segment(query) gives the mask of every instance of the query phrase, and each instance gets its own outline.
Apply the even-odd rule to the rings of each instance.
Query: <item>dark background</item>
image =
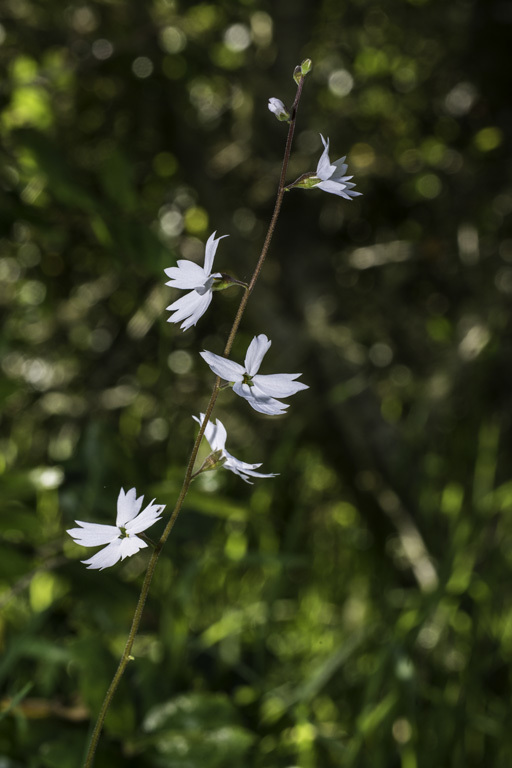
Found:
[[[228,427],[228,451],[280,476],[248,486],[226,470],[203,475],[194,485],[158,566],[134,655],[112,707],[98,753],[97,766],[304,768],[346,766],[381,768],[508,768],[512,763],[510,662],[512,657],[512,560],[511,329],[512,261],[510,146],[512,128],[510,46],[512,3],[506,0],[354,0],[188,3],[170,0],[64,3],[53,0],[6,0],[0,31],[1,336],[0,757],[2,768],[79,766],[89,732],[124,645],[147,560],[147,550],[105,572],[87,571],[78,559],[90,556],[64,533],[78,519],[113,524],[119,487],[132,488],[173,508],[196,429],[191,417],[205,407],[213,377],[197,353],[205,348],[220,354],[240,298],[239,288],[216,294],[207,315],[186,334],[167,322],[166,306],[178,296],[165,286],[164,270],[181,257],[202,260],[209,233],[230,234],[218,247],[216,268],[249,279],[271,214],[287,128],[266,110],[270,95],[293,102],[293,68],[307,56],[314,60],[301,103],[288,180],[315,169],[321,151],[320,132],[331,139],[331,160],[345,154],[362,197],[350,202],[317,190],[287,192],[268,262],[247,309],[232,356],[241,359],[252,336],[264,332],[274,341],[261,372],[301,371],[310,389],[293,397],[286,417],[263,418],[230,392],[221,393],[216,413]]]

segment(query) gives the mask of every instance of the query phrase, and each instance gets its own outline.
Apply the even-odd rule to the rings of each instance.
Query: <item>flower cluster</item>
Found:
[[[205,350],[200,353],[214,374],[225,382],[256,411],[269,416],[283,415],[289,406],[281,401],[309,387],[297,380],[302,374],[260,374],[259,369],[272,343],[264,333],[253,338],[248,347],[243,365],[239,363]],[[86,547],[103,546],[101,550],[83,562],[91,569],[105,569],[148,546],[143,532],[159,520],[165,507],[152,501],[141,513],[143,496],[137,497],[135,487],[127,492],[121,489],[117,503],[116,525],[109,525],[76,521],[79,527],[67,531],[76,543]],[[208,309],[214,292],[236,284],[247,286],[229,275],[212,270],[219,241],[228,235],[217,237],[215,231],[206,242],[203,267],[189,260],[178,260],[177,265],[165,269],[169,287],[187,292],[167,307],[172,313],[167,321],[180,324],[183,332],[195,325]],[[204,435],[212,451],[192,478],[202,472],[222,466],[251,484],[250,478],[269,478],[277,476],[272,473],[266,474],[256,471],[262,464],[250,464],[234,457],[226,448],[227,432],[220,420],[204,422],[205,414],[201,413],[199,417],[193,417],[204,430]],[[345,156],[331,163],[329,156],[329,140],[320,135],[324,148],[315,172],[305,174],[287,187],[318,188],[349,200],[359,195],[346,172]],[[289,111],[280,99],[271,97],[267,106],[279,121],[290,122],[294,119],[298,97]],[[293,72],[300,92],[302,79],[311,70],[311,61],[307,59]]]

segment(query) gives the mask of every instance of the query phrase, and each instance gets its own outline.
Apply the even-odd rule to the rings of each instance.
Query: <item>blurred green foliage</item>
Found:
[[[0,553],[0,762],[3,768],[63,768],[80,764],[89,732],[126,639],[148,553],[101,573],[87,571],[78,560],[85,555],[64,533],[77,519],[111,523],[120,486],[173,506],[196,428],[190,416],[204,408],[212,378],[197,351],[220,351],[238,303],[237,288],[215,296],[207,316],[186,334],[166,323],[165,307],[174,299],[162,271],[179,257],[201,259],[204,241],[213,230],[231,237],[220,244],[215,266],[245,280],[250,276],[270,218],[286,131],[266,109],[268,96],[293,101],[293,68],[308,55],[313,61],[300,109],[289,179],[316,168],[321,132],[331,140],[332,159],[345,154],[363,197],[350,203],[318,191],[288,193],[267,265],[253,296],[233,356],[240,357],[253,334],[266,332],[274,343],[263,370],[301,371],[311,390],[294,398],[286,418],[263,419],[227,391],[219,399],[217,413],[227,426],[232,453],[281,476],[249,486],[222,470],[198,478],[160,561],[131,664],[109,713],[96,764],[102,766],[308,768],[339,766],[383,768],[507,768],[511,765],[512,551],[511,329],[512,257],[510,3],[493,0],[347,0],[195,3],[176,0],[72,2],[5,0],[0,31],[0,304],[1,308]]]

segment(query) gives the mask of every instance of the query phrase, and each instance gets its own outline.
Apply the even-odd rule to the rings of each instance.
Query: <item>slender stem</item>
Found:
[[[118,686],[131,657],[131,652],[140,624],[144,607],[158,559],[180,512],[193,477],[193,469],[204,433],[214,407],[221,385],[221,379],[217,376],[204,417],[190,455],[181,489],[173,511],[165,528],[151,555],[145,575],[126,644],[116,672],[107,691],[91,737],[83,768],[91,768],[106,715]],[[250,295],[256,283],[267,255],[280,211],[285,190],[285,180],[290,157],[298,106],[304,83],[304,76],[299,81],[295,100],[291,109],[289,126],[278,189],[273,213],[261,252],[250,282],[243,295],[224,349],[224,356],[228,356],[230,352]]]
[[[224,356],[228,356],[230,352],[244,312],[250,296],[253,290],[262,268],[270,245],[280,211],[285,189],[285,181],[291,150],[298,106],[302,92],[304,81],[304,76],[299,81],[296,97],[291,109],[289,127],[283,160],[277,195],[272,216],[259,259],[257,263],[249,285],[242,298],[231,330],[224,351]]]

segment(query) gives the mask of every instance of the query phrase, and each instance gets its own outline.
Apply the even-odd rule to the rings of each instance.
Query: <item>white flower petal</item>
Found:
[[[223,468],[233,469],[234,466],[239,469],[250,470],[258,469],[261,465],[261,463],[257,463],[251,464],[242,461],[238,459],[226,450],[225,449],[224,454],[226,461]]]
[[[268,478],[278,476],[272,472],[267,474],[255,471],[262,463],[250,464],[237,459],[226,451],[226,461],[223,467],[240,476],[246,482],[252,484],[248,477],[249,476],[264,478]]]
[[[320,134],[322,141],[324,145],[324,150],[319,160],[317,165],[316,174],[320,179],[325,180],[329,178],[336,169],[336,167],[330,163],[329,154],[329,139],[325,140],[323,136]]]
[[[117,539],[98,552],[90,558],[81,562],[87,565],[88,569],[102,569],[115,565],[121,558],[121,539]]]
[[[331,177],[334,180],[343,179],[348,169],[347,165],[344,161],[346,160],[346,156],[343,157],[338,159],[339,160],[334,161],[333,165],[335,169]]]
[[[149,545],[137,536],[129,536],[131,537],[126,537],[121,540],[121,546],[120,551],[122,560],[129,556],[131,556],[140,550],[140,549],[145,548]]]
[[[233,391],[240,396],[246,399],[249,399],[253,397],[252,391],[253,387],[246,383],[238,382],[233,385]]]
[[[278,400],[271,398],[262,399],[254,397],[250,399],[247,397],[247,401],[251,406],[255,410],[266,415],[283,415],[290,405],[284,404]]]
[[[257,397],[254,392],[254,388],[246,384],[235,383],[233,387],[234,392],[247,400],[251,407],[259,412],[269,415],[279,415],[285,412],[285,410],[290,406],[270,397],[263,396],[261,397]]]
[[[215,273],[206,279],[205,284],[194,289],[198,294],[202,296],[208,292],[212,292],[212,288],[214,281],[214,277],[221,277],[221,273]]]
[[[208,426],[212,425],[211,439],[207,438],[209,443],[213,451],[221,450],[225,455],[225,445],[227,438],[227,432],[222,422],[218,418],[214,426],[210,421]]]
[[[83,528],[76,528],[68,529],[67,533],[79,544],[86,547],[93,546],[99,546],[108,544],[116,539],[119,534],[119,528],[116,526],[84,522],[76,520],[75,522],[79,524]]]
[[[325,191],[345,198],[350,200],[350,195],[345,184],[340,183],[335,181],[328,180],[326,181],[322,181],[314,187],[319,188]]]
[[[252,485],[253,483],[249,479],[248,473],[241,470],[238,466],[234,465],[230,465],[226,462],[223,467],[228,469],[238,476],[247,483]]]
[[[206,311],[212,299],[212,291],[207,292],[202,295],[195,290],[193,290],[183,296],[167,307],[168,311],[173,309],[176,311],[166,321],[176,323],[184,321],[181,326],[182,330],[186,330],[197,323],[200,318]]]
[[[307,385],[293,380],[297,378],[303,374],[282,374],[258,375],[253,378],[253,383],[256,396],[266,396],[282,398],[283,397],[288,397],[299,391],[309,388]]]
[[[122,488],[117,499],[117,508],[116,525],[119,527],[123,527],[138,514],[142,506],[144,496],[136,497],[136,489],[132,488],[126,494]]]
[[[258,380],[263,377],[258,376],[253,379],[253,385],[251,391],[252,398],[263,403],[268,400],[273,400],[273,402],[277,403],[281,406],[288,408],[288,405],[284,406],[280,401],[280,399],[273,399],[276,398],[287,397],[303,388],[309,388],[305,385],[300,385],[300,383],[290,382],[291,386],[299,386],[299,389],[296,389],[294,393],[287,390],[287,394],[272,395],[265,387],[261,387]]]
[[[215,425],[210,419],[205,429],[204,436],[208,442],[213,452],[220,450],[224,453],[224,448],[227,437],[226,429],[220,420],[218,418]],[[200,417],[193,416],[193,419],[198,422],[201,426],[206,415],[200,412]]]
[[[249,376],[254,376],[258,371],[264,356],[270,347],[272,342],[263,333],[253,338],[247,350],[245,361],[245,368]]]
[[[204,284],[209,275],[204,269],[195,263],[188,260],[179,260],[176,267],[169,268],[164,270],[167,275],[171,280],[165,284],[174,288],[185,290],[193,289]]]
[[[126,532],[131,536],[147,529],[160,519],[161,514],[165,508],[165,505],[154,505],[154,498],[151,503],[133,520],[126,525]]]
[[[216,232],[214,232],[208,239],[205,248],[205,254],[204,271],[207,276],[211,275],[211,271],[213,264],[214,258],[217,248],[219,240],[229,235],[220,236],[219,238],[215,238]]]
[[[236,469],[232,468],[231,471],[240,476],[243,480],[249,484],[253,484],[248,476],[260,478],[271,478],[279,475],[272,473],[262,473],[248,470],[244,470],[239,468]]]
[[[245,371],[244,369],[240,364],[205,350],[199,354],[205,361],[216,375],[227,381],[242,382]]]

